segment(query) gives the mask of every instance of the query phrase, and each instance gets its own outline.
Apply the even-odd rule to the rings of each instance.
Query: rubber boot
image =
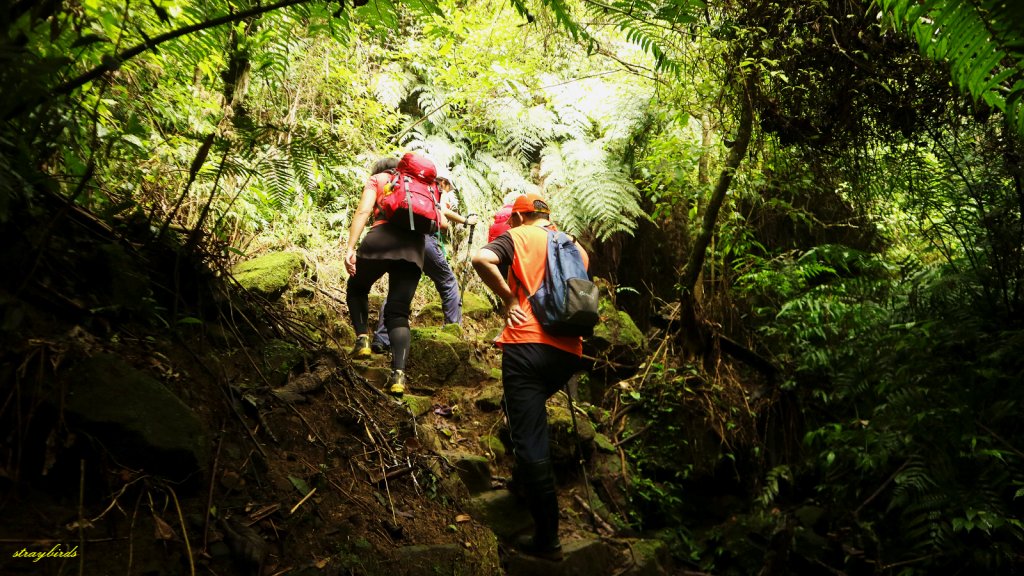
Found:
[[[520,462],[517,479],[522,478],[528,508],[534,520],[534,533],[532,537],[524,536],[517,540],[518,547],[524,553],[548,560],[559,561],[563,556],[558,534],[559,518],[558,502],[553,469],[550,460],[544,460],[531,463]]]

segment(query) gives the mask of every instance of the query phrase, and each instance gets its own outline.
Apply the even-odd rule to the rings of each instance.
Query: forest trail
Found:
[[[54,237],[54,252],[28,281],[35,290],[4,289],[5,370],[24,400],[11,408],[23,424],[13,426],[21,456],[3,469],[5,523],[0,524],[0,573],[179,574],[205,570],[215,574],[273,575],[300,574],[604,574],[662,573],[668,555],[664,544],[632,539],[590,510],[605,512],[597,489],[585,485],[564,393],[549,401],[566,561],[554,564],[520,555],[506,545],[514,534],[531,528],[529,516],[504,487],[511,463],[500,405],[500,355],[490,342],[500,320],[481,297],[467,291],[464,327],[439,327],[428,297],[417,297],[409,391],[401,402],[381,391],[389,360],[382,354],[360,362],[350,362],[351,331],[335,287],[311,288],[299,265],[267,292],[242,289],[230,275],[217,276],[170,244],[132,242],[129,236],[115,236],[85,213],[74,213],[66,236]],[[603,452],[582,403],[576,414],[588,467],[620,459],[616,452]],[[31,250],[12,250],[3,264],[24,270]],[[170,326],[163,320],[173,307],[186,321]],[[25,559],[50,550],[57,552],[37,563]],[[295,259],[272,256],[288,268]]]

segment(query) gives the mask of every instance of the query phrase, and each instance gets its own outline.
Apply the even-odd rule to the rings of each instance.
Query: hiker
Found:
[[[545,331],[533,313],[528,299],[539,287],[545,275],[548,246],[548,230],[554,230],[547,201],[538,194],[532,193],[515,198],[509,220],[511,228],[480,249],[473,257],[473,265],[484,284],[498,296],[503,304],[505,327],[496,342],[502,349],[503,406],[509,425],[516,466],[514,480],[524,491],[527,505],[535,524],[534,536],[520,539],[520,548],[528,554],[550,560],[561,560],[562,552],[558,534],[559,513],[554,473],[550,458],[549,431],[545,406],[547,399],[564,386],[579,367],[582,354],[582,338],[578,336],[554,336]],[[500,275],[499,266],[509,266],[508,279]],[[588,261],[586,252],[579,248],[584,267]]]
[[[432,234],[426,237],[423,271],[433,282],[440,296],[445,324],[462,324],[462,305],[459,286],[455,275],[445,257],[440,243],[437,237]],[[450,175],[446,172],[439,172],[435,179],[441,192],[440,207],[448,223],[453,221],[459,224],[473,226],[478,222],[475,213],[464,216],[455,211],[458,203]],[[391,345],[382,313],[371,344],[371,350],[375,353],[382,353],[389,349]],[[388,305],[386,300],[384,306]]]
[[[494,215],[493,222],[488,231],[488,243],[492,242],[499,236],[511,227],[508,221],[511,216],[512,208],[512,203],[510,202],[503,205]]]
[[[372,285],[386,273],[389,277],[387,299],[382,314],[392,348],[391,368],[392,372],[387,382],[388,392],[399,397],[404,394],[406,382],[405,366],[409,352],[411,339],[409,320],[411,304],[424,264],[426,234],[402,226],[405,213],[395,212],[395,223],[387,221],[381,208],[381,201],[389,191],[388,187],[401,163],[423,164],[432,192],[435,171],[431,162],[421,156],[408,154],[400,160],[393,158],[382,158],[374,165],[371,176],[366,183],[350,227],[345,254],[345,266],[350,276],[347,287],[346,299],[351,320],[356,333],[356,341],[352,351],[353,357],[367,357],[371,355],[368,327],[369,306],[368,297]],[[372,226],[356,249],[356,245],[371,214],[375,217]],[[438,215],[438,225],[444,225],[444,215]],[[408,221],[412,221],[411,209]]]
[[[506,195],[503,201],[503,205],[495,214],[493,218],[493,222],[488,231],[488,243],[492,242],[503,233],[511,228],[509,221],[512,211],[512,207],[516,197],[522,194],[518,192],[513,192]],[[499,271],[502,278],[507,277],[508,265],[499,265]]]

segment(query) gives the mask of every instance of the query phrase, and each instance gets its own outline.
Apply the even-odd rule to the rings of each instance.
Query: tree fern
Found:
[[[1024,136],[1024,31],[1024,7],[1021,3],[1004,0],[878,0],[881,7],[890,13],[898,26],[907,30],[917,39],[923,54],[929,57],[950,62],[953,81],[974,97],[1005,112],[1019,134]]]
[[[610,158],[599,141],[574,140],[563,144],[550,144],[542,151],[541,172],[545,188],[560,215],[559,222],[563,228],[577,233],[588,232],[600,239],[606,239],[617,233],[632,233],[639,218],[647,217],[638,203],[638,190],[627,174],[624,166]]]
[[[543,105],[527,107],[513,97],[504,97],[495,102],[497,109],[494,117],[496,136],[504,148],[504,152],[519,159],[525,166],[530,159],[543,145],[545,141],[553,136],[554,115]]]
[[[396,110],[406,98],[410,95],[418,80],[415,74],[396,64],[392,64],[382,69],[375,77],[372,85],[375,96],[382,103]]]

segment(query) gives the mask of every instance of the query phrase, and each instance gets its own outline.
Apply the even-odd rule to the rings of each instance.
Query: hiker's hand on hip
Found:
[[[507,307],[505,316],[507,325],[512,326],[526,322],[526,315],[520,306],[518,302],[516,302]]]

